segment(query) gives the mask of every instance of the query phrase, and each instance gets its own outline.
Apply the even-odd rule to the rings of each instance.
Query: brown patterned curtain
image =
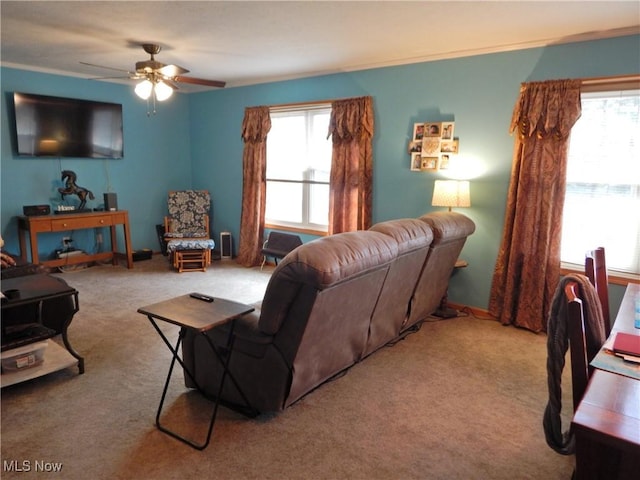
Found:
[[[350,231],[368,229],[371,225],[372,195],[372,139],[374,131],[374,120],[372,96],[333,101],[329,130],[332,137],[333,149],[330,179],[329,225],[328,234]]]
[[[581,114],[580,80],[557,80],[522,84],[511,122],[510,133],[517,132],[502,240],[494,272],[488,311],[503,324],[511,324],[537,332],[546,331],[546,319],[560,275],[560,248],[562,215],[566,184],[566,165],[570,130]]]
[[[266,143],[267,135],[271,127],[269,108],[264,106],[246,108],[242,128],[242,138],[245,143],[243,154],[243,183],[242,206],[239,250],[237,262],[247,267],[259,265],[262,260],[261,253],[261,244],[264,233],[264,222],[266,199]]]

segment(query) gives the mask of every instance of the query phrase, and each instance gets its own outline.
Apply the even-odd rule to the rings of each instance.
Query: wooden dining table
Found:
[[[632,479],[636,480],[640,478],[640,376],[622,374],[596,367],[591,376],[585,393],[573,417],[572,426],[576,442],[576,480],[593,479]],[[623,332],[640,335],[640,329],[634,328],[634,301],[640,294],[640,284],[629,283],[610,334],[609,340],[605,345],[610,345],[617,332]],[[601,352],[601,354],[614,355],[611,353]],[[619,362],[625,362],[620,357]]]

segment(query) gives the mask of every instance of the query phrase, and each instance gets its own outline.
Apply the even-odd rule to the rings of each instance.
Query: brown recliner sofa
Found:
[[[252,407],[260,413],[283,410],[320,385],[402,335],[425,319],[438,308],[456,261],[468,236],[476,229],[469,217],[453,212],[437,212],[415,219],[402,219],[379,223],[367,231],[348,232],[324,237],[300,246],[286,256],[275,269],[267,287],[260,310],[238,319],[235,326],[236,340],[228,367]],[[203,336],[187,332],[183,342],[184,361],[193,373],[196,381],[206,394],[215,395],[222,375],[222,368]],[[226,404],[244,404],[234,382],[226,381],[221,397]],[[225,347],[228,331],[226,326],[212,330],[207,334],[220,349]],[[192,379],[185,375],[186,386],[196,387]]]

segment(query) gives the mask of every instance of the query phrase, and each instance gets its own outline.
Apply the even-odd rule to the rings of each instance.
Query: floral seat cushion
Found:
[[[167,251],[171,253],[177,250],[200,250],[209,249],[211,250],[215,248],[215,243],[213,239],[200,239],[189,238],[185,239],[178,239],[170,240],[167,244]]]
[[[172,239],[193,238],[207,238],[208,234],[204,232],[167,232],[164,236],[168,239]]]
[[[207,191],[187,190],[185,191],[174,191],[169,193],[168,200],[169,225],[168,232],[165,236],[195,237],[208,237],[208,232],[206,218],[209,214],[210,206],[210,196]]]

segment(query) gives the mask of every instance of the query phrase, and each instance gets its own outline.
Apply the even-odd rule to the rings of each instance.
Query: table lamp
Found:
[[[440,206],[447,207],[450,212],[453,207],[470,207],[470,194],[469,181],[445,180],[436,180],[435,182],[432,200],[432,206]]]
[[[470,196],[469,181],[445,180],[435,180],[432,202],[432,206],[441,206],[448,207],[449,212],[454,207],[470,207]],[[448,293],[445,291],[439,307],[432,315],[443,318],[450,318],[458,316],[458,311],[448,306]],[[467,262],[463,260],[458,260],[455,265],[454,271],[467,266]]]

